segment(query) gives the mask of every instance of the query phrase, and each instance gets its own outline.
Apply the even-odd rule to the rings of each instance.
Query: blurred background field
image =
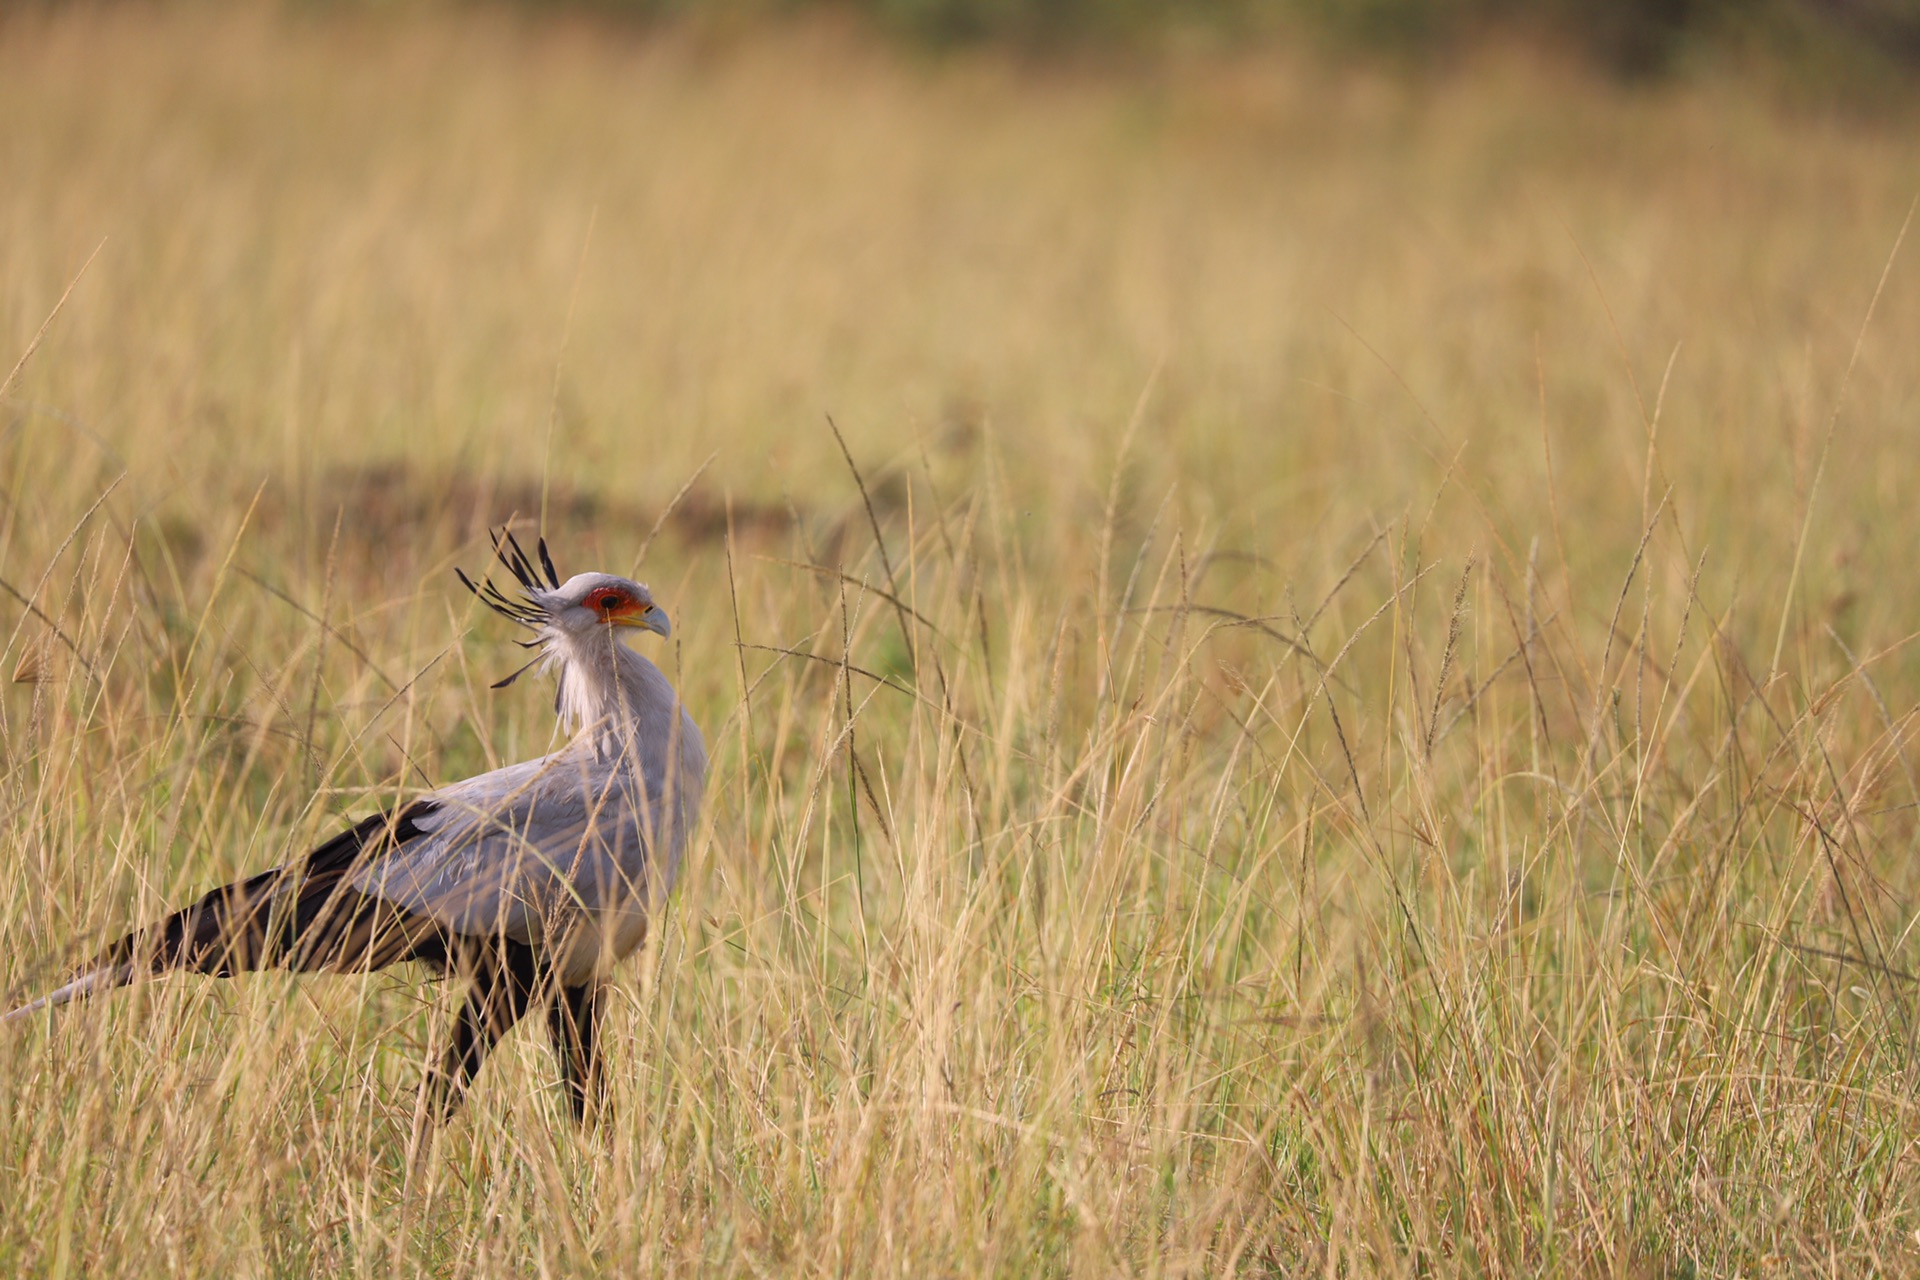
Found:
[[[624,970],[610,1048],[616,1115],[597,1133],[568,1128],[539,1038],[518,1035],[431,1156],[409,1173],[405,1139],[437,1006],[413,977],[159,983],[0,1037],[0,1265],[19,1274],[1852,1274],[1920,1271],[1915,773],[1920,275],[1905,229],[1920,188],[1920,100],[1906,87],[1916,16],[1896,3],[1507,8],[1497,4],[1053,6],[951,2],[858,7],[27,6],[0,11],[0,393],[0,992],[28,993],[101,936],[418,787],[547,749],[551,712],[540,689],[486,690],[517,654],[451,576],[482,565],[489,522],[546,528],[563,571],[636,566],[675,620],[663,655],[715,753],[706,830],[645,953]]]

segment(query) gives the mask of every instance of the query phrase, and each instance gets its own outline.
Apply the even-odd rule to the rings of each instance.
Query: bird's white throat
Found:
[[[662,672],[650,660],[624,645],[611,627],[597,627],[583,635],[552,628],[547,632],[547,666],[557,677],[555,708],[563,733],[590,741],[599,754],[615,754],[637,742],[665,742],[674,734],[681,711],[677,694]]]

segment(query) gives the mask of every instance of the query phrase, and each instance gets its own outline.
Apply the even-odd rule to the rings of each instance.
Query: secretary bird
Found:
[[[613,575],[586,572],[561,583],[543,538],[537,545],[545,582],[511,533],[494,538],[495,553],[520,585],[516,596],[455,573],[488,608],[534,633],[520,644],[539,653],[494,688],[506,687],[535,664],[557,675],[556,713],[571,740],[555,753],[439,788],[356,823],[300,859],[214,890],[192,904],[107,946],[56,990],[0,1017],[4,1023],[154,974],[182,970],[224,977],[267,968],[336,973],[361,972],[412,960],[468,985],[443,1059],[428,1077],[433,1117],[444,1119],[456,1110],[491,1047],[524,1015],[544,1005],[572,1112],[581,1120],[601,1088],[596,1035],[608,970],[643,940],[651,907],[671,888],[704,788],[706,757],[701,734],[660,669],[617,638],[629,627],[669,636],[669,622],[644,585]]]

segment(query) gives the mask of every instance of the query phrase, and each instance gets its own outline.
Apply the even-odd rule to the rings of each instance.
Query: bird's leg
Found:
[[[571,1110],[576,1122],[585,1122],[590,1111],[597,1116],[604,1102],[604,1077],[599,1068],[598,1041],[598,1021],[604,1001],[604,983],[590,982],[580,986],[560,986],[549,1009],[549,1027]]]
[[[490,1050],[528,1010],[533,1001],[537,979],[535,967],[525,949],[507,945],[504,954],[484,959],[473,966],[471,985],[457,1017],[450,1042],[438,1070],[431,1076],[432,1110],[437,1119],[445,1122],[459,1107]]]

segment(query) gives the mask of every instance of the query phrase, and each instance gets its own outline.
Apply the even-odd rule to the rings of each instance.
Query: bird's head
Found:
[[[573,576],[558,587],[542,593],[544,605],[552,624],[572,633],[581,634],[601,626],[649,630],[665,638],[670,636],[670,623],[665,611],[655,604],[646,585],[605,573],[590,572]]]
[[[510,531],[494,535],[494,548],[500,561],[513,575],[520,589],[518,597],[506,594],[487,577],[478,585],[462,571],[455,569],[460,581],[494,612],[537,633],[522,645],[548,652],[549,641],[588,638],[599,628],[627,628],[651,631],[666,639],[670,634],[670,623],[665,611],[655,604],[646,585],[613,575],[591,571],[560,581],[543,537],[536,545],[543,577]],[[526,667],[494,685],[497,689],[512,683]]]

